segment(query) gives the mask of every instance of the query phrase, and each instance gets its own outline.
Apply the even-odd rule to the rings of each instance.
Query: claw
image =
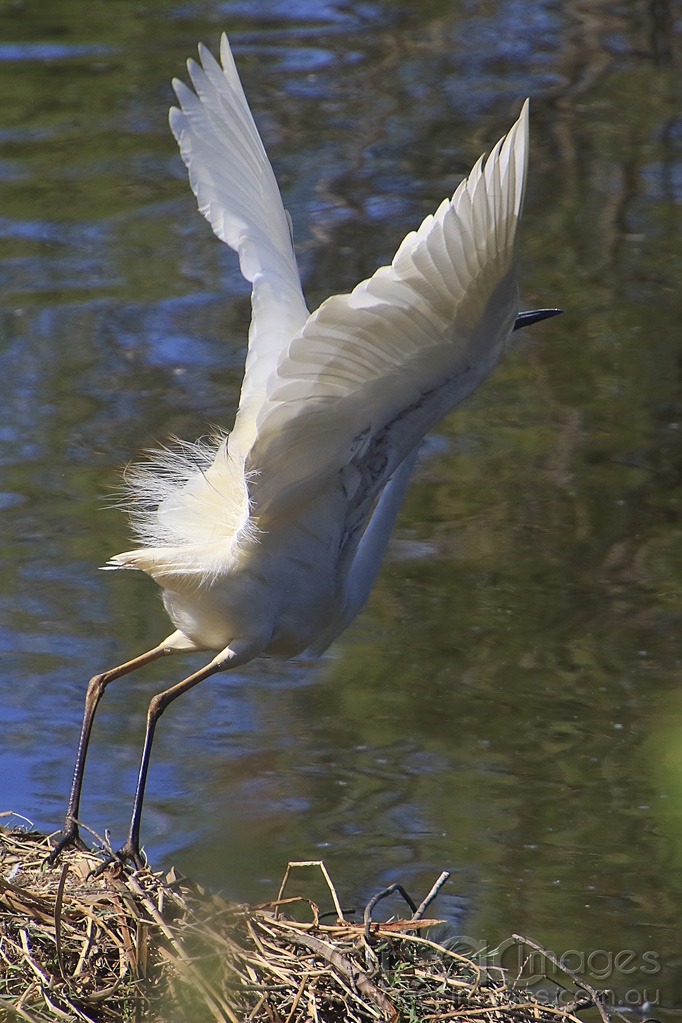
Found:
[[[139,849],[134,849],[130,841],[128,841],[115,853],[109,849],[109,854],[103,862],[101,863],[88,874],[88,878],[94,879],[102,875],[106,870],[113,868],[116,872],[116,876],[120,876],[128,863],[138,870],[146,869],[148,865],[146,857]]]
[[[115,854],[111,854],[102,862],[88,873],[87,878],[89,880],[93,880],[101,876],[104,872],[110,868],[119,868],[116,872],[115,876],[119,876],[123,869],[123,865],[117,858]]]
[[[83,841],[80,836],[78,824],[75,820],[70,820],[65,823],[61,837],[52,851],[49,853],[44,862],[50,867],[55,865],[60,855],[65,849],[73,847],[81,851],[87,851],[88,847]]]
[[[116,858],[120,863],[132,862],[138,870],[147,868],[148,864],[145,854],[135,845],[128,839],[121,848],[117,851]]]

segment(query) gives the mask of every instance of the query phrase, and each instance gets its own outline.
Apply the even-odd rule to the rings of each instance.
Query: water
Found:
[[[532,97],[532,154],[521,246],[523,295],[526,307],[559,304],[566,315],[517,336],[497,372],[464,407],[440,426],[419,468],[367,610],[321,662],[262,663],[208,681],[169,710],[158,731],[143,824],[143,840],[155,865],[171,864],[238,899],[272,897],[288,859],[325,857],[345,905],[361,905],[380,887],[397,879],[420,897],[444,867],[454,872],[437,905],[456,934],[494,946],[519,930],[583,967],[620,1002],[681,1004],[680,919],[682,896],[682,616],[680,300],[682,204],[681,27],[678,7],[664,3],[419,3],[94,3],[58,1],[4,6],[0,12],[0,285],[2,593],[2,803],[48,829],[58,828],[63,815],[87,677],[149,647],[169,631],[156,588],[143,576],[97,572],[109,556],[129,546],[124,517],[106,505],[122,465],[171,433],[190,439],[233,420],[250,306],[235,260],[197,214],[166,118],[171,86],[200,39],[213,46],[226,28],[294,221],[309,305],[370,275],[511,123],[525,95]],[[196,663],[178,659],[111,686],[99,711],[81,813],[93,828],[124,838],[148,698]]]

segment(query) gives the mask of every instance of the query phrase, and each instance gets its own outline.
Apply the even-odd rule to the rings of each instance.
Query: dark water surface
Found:
[[[239,899],[271,898],[288,859],[324,856],[347,906],[396,879],[421,896],[444,867],[454,872],[438,904],[456,932],[493,946],[519,930],[584,966],[621,1001],[682,1003],[682,358],[682,28],[679,5],[665,2],[467,0],[407,2],[30,0],[0,3],[0,404],[2,557],[0,805],[53,830],[62,822],[87,677],[153,645],[169,631],[156,586],[142,575],[99,573],[108,556],[129,547],[125,518],[105,503],[122,465],[171,433],[193,440],[213,424],[231,425],[240,385],[250,305],[234,259],[199,216],[167,124],[170,84],[200,39],[214,47],[225,28],[293,218],[309,306],[369,275],[512,123],[526,94],[532,97],[532,153],[521,249],[524,304],[559,304],[567,313],[518,337],[490,382],[439,428],[407,498],[386,562],[366,610],[319,664],[260,662],[207,682],[169,710],[158,731],[142,839],[155,865],[171,864]],[[111,686],[99,712],[85,785],[82,818],[117,842],[125,835],[148,699],[197,663],[188,657]]]

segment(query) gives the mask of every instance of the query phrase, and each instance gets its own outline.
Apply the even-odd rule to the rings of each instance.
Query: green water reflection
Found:
[[[100,575],[96,567],[128,544],[124,519],[102,501],[125,461],[171,432],[191,439],[233,417],[242,370],[249,296],[232,259],[197,215],[167,124],[170,85],[200,38],[214,46],[226,28],[294,220],[305,287],[311,305],[371,273],[511,122],[524,96],[532,96],[532,155],[522,246],[523,295],[528,307],[558,303],[567,313],[516,338],[502,365],[470,402],[442,425],[419,467],[384,568],[365,612],[321,663],[263,664],[206,683],[171,710],[160,728],[143,828],[150,855],[242,898],[269,898],[288,858],[325,856],[347,906],[395,879],[422,893],[444,867],[454,872],[439,905],[455,932],[495,945],[516,929],[561,952],[610,954],[591,962],[599,983],[680,1005],[682,568],[681,511],[682,28],[678,6],[664,3],[423,3],[100,2],[0,3],[0,286],[2,597],[3,803],[52,828],[61,822],[86,677],[155,643],[168,627],[154,586],[143,577]],[[124,833],[148,698],[186,669],[180,662],[108,690],[94,741],[82,816],[95,827]],[[618,971],[614,956],[629,948],[637,954],[635,973]]]

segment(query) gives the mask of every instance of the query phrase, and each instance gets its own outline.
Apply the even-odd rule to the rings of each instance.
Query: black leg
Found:
[[[138,868],[144,865],[144,859],[140,850],[140,830],[143,801],[155,728],[159,718],[170,703],[208,677],[226,668],[225,658],[216,658],[203,668],[166,690],[154,696],[150,703],[148,711],[145,737],[132,813],[128,838],[117,854],[118,859],[133,861]]]
[[[70,795],[62,835],[57,844],[48,857],[47,862],[52,866],[64,848],[74,845],[86,848],[80,837],[77,823],[85,763],[94,718],[97,708],[105,689],[109,683],[162,656],[175,652],[162,643],[151,650],[121,665],[92,677],[87,688],[84,711]]]

